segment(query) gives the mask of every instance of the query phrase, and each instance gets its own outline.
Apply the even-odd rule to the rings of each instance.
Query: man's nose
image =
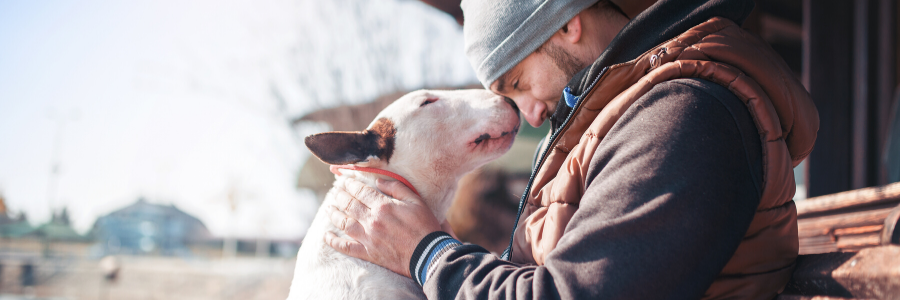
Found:
[[[525,120],[533,127],[537,128],[543,123],[543,119],[541,113],[543,112],[537,111],[533,106],[535,105],[530,105],[527,107],[523,107],[520,111],[524,117]]]

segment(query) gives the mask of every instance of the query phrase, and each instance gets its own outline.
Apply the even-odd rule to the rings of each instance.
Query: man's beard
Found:
[[[567,51],[565,49],[550,42],[547,42],[538,48],[537,52],[542,52],[547,54],[558,68],[566,74],[567,78],[567,82],[572,79],[577,72],[584,68],[587,64],[580,61],[573,55]]]

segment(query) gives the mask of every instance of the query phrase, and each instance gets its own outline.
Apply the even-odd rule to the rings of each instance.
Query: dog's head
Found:
[[[454,185],[461,176],[504,154],[512,144],[520,124],[518,110],[512,102],[485,90],[435,91],[421,90],[405,95],[383,110],[365,131],[351,132],[326,132],[306,137],[305,143],[315,156],[329,164],[351,164],[388,170],[406,177],[424,195],[429,189],[439,192],[443,185]]]

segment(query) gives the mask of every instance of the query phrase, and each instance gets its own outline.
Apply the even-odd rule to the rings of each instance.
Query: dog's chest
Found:
[[[298,253],[289,299],[425,299],[421,289],[413,280],[371,263],[344,255],[337,252],[332,248],[324,244],[324,236],[327,231],[342,234],[330,222],[331,205],[334,205],[334,189],[332,189],[319,209]]]

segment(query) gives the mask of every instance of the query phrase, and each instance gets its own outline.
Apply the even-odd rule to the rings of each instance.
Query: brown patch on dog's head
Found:
[[[346,131],[328,132],[311,135],[305,138],[305,143],[314,155],[324,162],[333,165],[351,164],[364,161],[373,156],[388,162],[394,152],[394,139],[396,130],[392,121],[382,117],[374,123],[369,130],[361,131]]]
[[[367,130],[368,134],[376,136],[375,142],[377,143],[378,154],[375,155],[388,162],[392,155],[394,150],[394,146],[396,130],[392,121],[386,118],[381,118],[374,123],[371,129]]]

